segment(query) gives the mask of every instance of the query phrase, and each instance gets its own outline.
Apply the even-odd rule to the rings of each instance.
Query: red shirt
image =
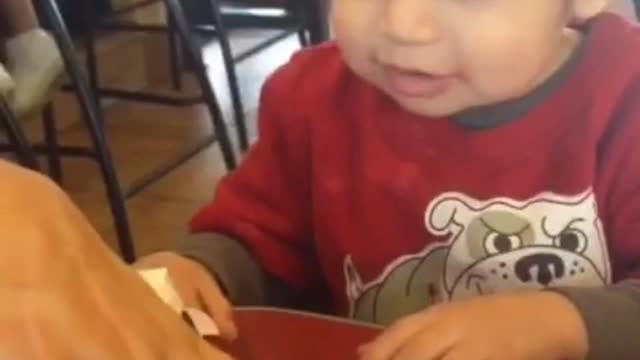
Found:
[[[414,289],[424,297],[437,295],[445,299],[494,292],[515,287],[570,286],[599,286],[633,276],[640,257],[640,33],[617,17],[606,15],[593,21],[590,40],[582,59],[568,79],[540,105],[518,120],[489,130],[471,131],[451,119],[429,119],[408,113],[382,93],[353,74],[345,64],[337,47],[332,44],[301,52],[267,81],[261,102],[259,139],[237,171],[226,177],[219,186],[214,201],[192,220],[193,232],[222,232],[246,244],[267,271],[300,288],[327,281],[339,310],[357,312],[358,303],[375,290],[380,301],[382,292]]]

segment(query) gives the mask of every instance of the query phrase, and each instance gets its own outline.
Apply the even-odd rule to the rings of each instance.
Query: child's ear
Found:
[[[579,24],[584,22],[590,19],[603,12],[606,8],[608,4],[609,0],[569,0],[570,12],[570,18],[572,24]]]

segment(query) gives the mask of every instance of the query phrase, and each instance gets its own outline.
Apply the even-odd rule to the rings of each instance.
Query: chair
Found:
[[[17,158],[17,162],[24,167],[39,171],[39,164],[35,153],[31,147],[24,133],[19,121],[15,116],[10,106],[4,97],[0,96],[0,120],[2,128],[6,133],[10,145],[15,152]]]
[[[181,90],[181,75],[183,69],[182,58],[183,50],[193,59],[193,50],[190,45],[184,42],[185,36],[180,34],[176,23],[177,13],[182,14],[182,19],[188,19],[190,33],[211,37],[215,37],[219,40],[230,91],[239,147],[244,151],[248,146],[248,137],[244,111],[236,71],[234,65],[252,56],[294,32],[298,33],[300,41],[303,46],[308,44],[307,10],[302,6],[303,2],[313,2],[325,0],[293,0],[283,16],[256,16],[251,7],[221,2],[217,0],[182,0],[178,1],[156,0],[141,0],[140,2],[115,10],[112,16],[105,19],[97,19],[88,1],[83,1],[86,25],[89,30],[85,40],[85,48],[88,54],[87,65],[90,80],[95,92],[102,97],[112,97],[129,100],[176,106],[192,105],[202,100],[198,98],[169,97],[146,92],[117,89],[100,86],[97,79],[97,59],[95,55],[95,39],[98,34],[105,32],[163,32],[167,34],[169,45],[169,55],[171,66],[171,76],[174,89]],[[278,28],[283,30],[279,34],[236,56],[232,54],[227,25],[232,29],[242,24],[242,19],[250,21],[252,26]],[[122,19],[123,15],[142,8],[154,5],[163,2],[167,10],[168,17],[166,26],[144,25]],[[202,15],[193,19],[194,4],[199,4],[200,8],[196,8],[195,13]],[[195,71],[199,83],[203,82],[199,71]]]
[[[11,143],[1,146],[0,150],[16,152],[20,164],[35,170],[39,169],[36,153],[47,153],[54,180],[61,179],[60,155],[86,156],[93,158],[99,164],[106,189],[118,239],[119,246],[123,259],[131,263],[135,258],[135,251],[130,229],[124,197],[115,169],[104,132],[102,114],[98,106],[95,96],[91,93],[89,85],[76,57],[74,47],[61,16],[55,0],[37,0],[36,5],[39,6],[44,17],[43,21],[48,24],[60,49],[68,75],[75,89],[93,145],[91,149],[78,147],[58,146],[54,123],[52,104],[47,105],[43,112],[43,120],[46,136],[46,144],[32,146],[28,143],[20,122],[9,107],[5,99],[0,99],[0,118]]]
[[[140,2],[114,11],[112,16],[106,19],[98,19],[89,0],[80,2],[86,23],[84,27],[86,33],[84,37],[86,57],[86,65],[90,84],[93,92],[100,98],[114,98],[129,101],[145,102],[166,106],[189,106],[205,102],[209,110],[215,133],[180,156],[164,168],[156,170],[146,178],[137,182],[138,191],[151,184],[185,162],[215,141],[219,143],[227,169],[231,170],[237,166],[232,144],[229,138],[220,107],[207,75],[206,66],[202,60],[200,48],[194,36],[193,27],[187,20],[180,2],[161,0],[144,0]],[[197,96],[170,96],[149,92],[106,87],[100,85],[98,78],[98,60],[96,52],[96,41],[99,35],[113,32],[167,32],[169,43],[174,44],[180,43],[192,67],[202,94]],[[153,5],[159,2],[163,2],[167,9],[167,20],[168,26],[143,25],[128,21],[117,19],[122,15]],[[170,58],[175,68],[182,57],[172,52]],[[180,74],[174,71],[175,88],[180,89],[178,78]]]
[[[240,91],[235,66],[245,60],[257,54],[293,33],[297,33],[300,45],[304,47],[310,45],[310,32],[309,21],[311,8],[306,5],[323,0],[219,0],[197,1],[182,0],[189,16],[189,9],[191,9],[192,22],[204,28],[210,27],[216,30],[216,35],[220,43],[231,94],[236,121],[239,142],[241,150],[246,150],[248,146],[248,139],[245,121],[242,107]],[[279,33],[234,56],[229,40],[230,33],[239,28],[280,29]]]
[[[123,189],[119,183],[105,134],[102,112],[91,79],[86,76],[76,56],[76,52],[55,0],[37,0],[42,20],[51,30],[59,46],[71,84],[65,88],[75,90],[82,108],[84,119],[91,135],[92,147],[66,146],[58,144],[53,107],[52,102],[43,109],[43,124],[45,131],[45,144],[28,145],[19,121],[6,105],[5,101],[0,102],[0,117],[10,138],[10,145],[0,146],[0,150],[14,150],[20,163],[34,169],[38,169],[37,160],[29,150],[38,154],[45,154],[49,163],[50,176],[59,183],[62,178],[61,156],[88,157],[97,161],[100,166],[115,224],[121,255],[128,262],[134,261],[136,257],[134,244],[131,234],[125,201],[138,193],[216,141],[220,144],[225,165],[230,170],[237,166],[233,150],[218,102],[206,75],[206,68],[199,54],[200,50],[190,33],[190,28],[177,1],[173,0],[166,0],[176,32],[186,49],[197,76],[204,100],[210,111],[214,132],[172,163],[156,170],[131,184],[128,189]]]
[[[215,29],[193,26],[187,20],[180,0],[163,0],[168,12],[168,29],[131,24],[102,24],[102,30],[111,26],[124,26],[125,30],[140,31],[166,31],[174,48],[183,50],[189,61],[202,92],[201,98],[170,98],[147,93],[138,93],[117,89],[105,89],[98,86],[96,73],[97,61],[95,50],[95,34],[92,30],[86,40],[87,50],[88,77],[84,72],[75,55],[75,50],[55,0],[36,0],[45,23],[49,25],[61,50],[71,84],[65,88],[76,92],[92,142],[92,147],[65,146],[58,143],[52,103],[44,108],[42,117],[45,134],[44,144],[28,145],[20,123],[4,101],[0,98],[0,123],[6,130],[11,144],[0,145],[0,150],[15,150],[19,163],[33,169],[39,169],[36,154],[43,154],[47,156],[49,175],[59,183],[62,178],[61,156],[87,157],[97,161],[106,187],[109,203],[114,220],[120,251],[125,261],[132,262],[136,257],[125,201],[216,141],[221,147],[224,161],[229,171],[236,166],[235,156],[218,101],[208,78],[206,68],[200,53],[200,46],[194,38],[194,32],[208,34],[216,33],[220,38],[224,49],[223,53],[231,84],[235,78],[234,63],[253,54],[249,52],[232,58],[228,39],[222,25]],[[119,183],[104,131],[104,121],[99,104],[99,96],[109,96],[141,101],[147,101],[168,105],[187,105],[203,101],[208,107],[215,132],[170,164],[136,181],[125,191]],[[236,82],[231,95],[235,94],[234,107],[237,122],[242,111]],[[220,12],[214,11],[213,16],[217,24],[222,24]],[[148,0],[135,6],[145,6],[156,1]],[[243,127],[238,126],[241,139]],[[302,43],[303,36],[300,30],[299,35]],[[175,52],[175,61],[180,60]]]

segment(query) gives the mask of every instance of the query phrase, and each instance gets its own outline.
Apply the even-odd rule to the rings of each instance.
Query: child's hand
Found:
[[[167,268],[178,293],[186,306],[200,309],[210,315],[216,323],[223,338],[231,340],[237,336],[237,330],[233,321],[232,308],[215,280],[204,267],[195,261],[171,252],[159,252],[142,258],[135,263],[134,267],[139,269],[152,268]]]
[[[587,352],[587,336],[585,326],[576,308],[561,295],[550,292],[538,292],[532,293],[479,297],[469,301],[439,305],[401,320],[386,331],[375,341],[361,349],[361,360],[476,360],[482,359],[501,360],[553,360],[584,359]]]

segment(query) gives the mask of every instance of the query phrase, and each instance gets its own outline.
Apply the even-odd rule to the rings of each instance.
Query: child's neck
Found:
[[[577,30],[566,27],[559,42],[558,47],[554,57],[550,61],[551,66],[549,68],[542,76],[539,82],[539,84],[543,83],[559,70],[572,58],[584,39],[584,34]]]
[[[576,30],[567,30],[558,44],[558,49],[549,61],[550,65],[547,70],[538,77],[533,90],[524,96],[496,104],[470,109],[455,116],[454,120],[465,128],[476,130],[491,129],[516,120],[541,103],[566,80],[573,70],[580,58],[588,36]]]

